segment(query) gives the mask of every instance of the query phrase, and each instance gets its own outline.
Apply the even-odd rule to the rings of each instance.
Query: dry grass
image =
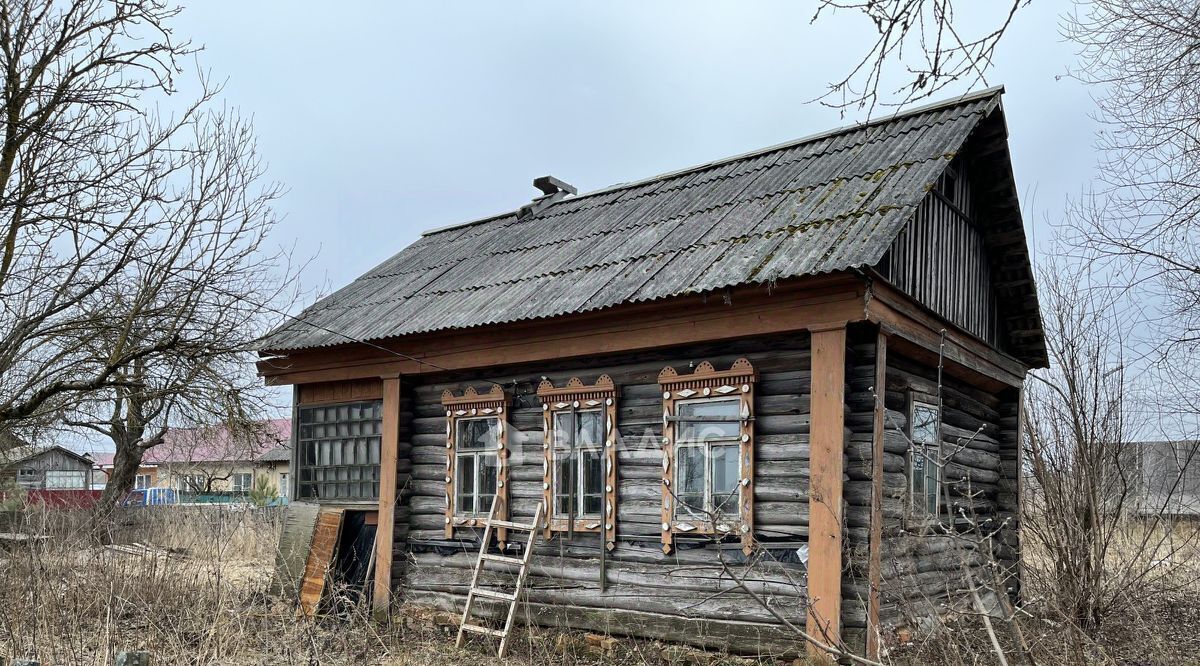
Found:
[[[405,608],[389,623],[374,623],[359,613],[315,622],[296,620],[291,605],[266,595],[275,553],[276,516],[264,512],[177,507],[122,514],[107,538],[118,546],[97,547],[85,513],[31,511],[17,515],[15,524],[0,523],[0,531],[17,531],[48,537],[10,544],[0,554],[0,657],[35,658],[44,664],[95,665],[110,663],[118,650],[149,650],[160,664],[371,664],[428,666],[474,663],[494,657],[494,641],[474,638],[460,651],[453,647],[457,617],[424,609]],[[1179,583],[1152,596],[1127,599],[1125,611],[1109,620],[1092,639],[1052,616],[1036,575],[1027,576],[1026,592],[1030,601],[1018,625],[1039,663],[1171,664],[1196,662],[1200,647],[1200,589],[1196,585],[1196,558],[1176,558],[1164,580]],[[516,634],[509,663],[526,665],[593,664],[747,664],[751,661],[647,641],[620,640],[533,628]],[[889,651],[885,663],[922,665],[997,663],[977,616],[952,617]],[[1002,642],[1011,647],[1016,640],[1007,624],[997,623]],[[1041,573],[1050,563],[1031,556],[1030,563]]]
[[[494,656],[495,642],[474,638],[460,651],[453,647],[458,618],[451,615],[420,609],[403,609],[391,623],[375,623],[362,614],[311,621],[296,620],[293,606],[266,594],[275,556],[277,526],[273,515],[252,511],[233,511],[216,507],[170,507],[121,513],[112,531],[102,537],[116,546],[96,546],[86,513],[32,511],[8,515],[0,530],[38,535],[46,538],[10,544],[0,554],[0,657],[36,659],[47,665],[109,665],[118,651],[147,650],[159,664],[340,664],[433,665],[475,663]],[[536,629],[518,631],[511,649],[509,663],[537,665],[580,664],[698,664],[745,663],[738,659],[649,642],[588,640],[582,635]]]
[[[1010,663],[1022,663],[1017,646],[1023,640],[1035,663],[1159,665],[1200,663],[1200,525],[1189,521],[1167,522],[1138,519],[1127,521],[1117,535],[1106,566],[1113,571],[1142,571],[1115,601],[1116,611],[1106,616],[1098,627],[1085,631],[1060,615],[1056,605],[1055,563],[1030,540],[1024,542],[1022,606],[1012,621],[992,620]],[[979,617],[969,614],[946,617],[922,631],[910,630],[907,642],[892,649],[887,662],[928,666],[999,663]]]

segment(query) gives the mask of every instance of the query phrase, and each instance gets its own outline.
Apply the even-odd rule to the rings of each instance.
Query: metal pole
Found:
[[[600,563],[599,584],[600,592],[603,593],[606,591],[606,533],[604,521],[606,518],[602,513],[602,518],[601,522],[599,546],[600,552]]]

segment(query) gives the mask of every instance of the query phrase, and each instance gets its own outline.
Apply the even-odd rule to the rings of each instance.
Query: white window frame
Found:
[[[144,490],[150,487],[150,474],[137,474],[135,477],[134,490]]]
[[[46,470],[44,476],[44,481],[43,488],[50,490],[80,490],[87,489],[87,472],[82,470]],[[64,479],[70,479],[73,484],[68,486],[61,483]],[[77,479],[78,483],[74,483]]]
[[[941,427],[941,410],[935,398],[920,396],[911,396],[908,413],[908,437],[910,441],[909,453],[906,466],[910,508],[916,515],[936,516],[940,514],[943,479],[940,466],[942,446]],[[916,414],[919,409],[930,410],[934,416],[934,442],[918,442],[916,438]],[[923,458],[922,471],[923,482],[919,498],[915,480],[915,469],[914,461],[918,455]],[[933,506],[929,507],[929,493],[928,484],[931,479],[934,485]],[[931,466],[933,471],[932,478],[929,473]]]
[[[713,454],[713,447],[732,447],[735,451],[735,460],[740,459],[741,440],[739,434],[734,436],[703,440],[683,440],[680,436],[675,439],[674,464],[674,477],[679,495],[685,494],[678,490],[681,477],[680,472],[680,451],[687,448],[700,448],[704,450],[704,499],[703,516],[692,513],[697,509],[683,505],[681,497],[675,504],[675,519],[707,519],[717,508],[712,506],[713,486],[712,470]],[[679,400],[674,403],[672,416],[679,417],[680,407],[692,404],[716,403],[727,402],[735,406],[734,415],[741,404],[741,397],[707,397],[694,399]],[[726,506],[722,510],[723,515],[737,517],[741,512],[741,499],[736,483],[731,497],[735,502],[733,507]]]
[[[230,484],[231,492],[248,492],[254,488],[254,477],[253,473],[240,472],[231,474]]]
[[[487,507],[481,506],[479,463],[480,456],[489,456],[493,459],[497,477],[493,484],[499,493],[500,458],[499,449],[500,417],[491,415],[458,418],[454,420],[455,458],[453,477],[455,486],[453,499],[455,512],[455,516],[469,518],[486,517],[490,511],[490,501]],[[487,443],[483,447],[464,450],[459,446],[459,429],[464,422],[495,420],[497,437],[495,441]],[[460,492],[459,488],[460,482],[459,470],[465,459],[470,459],[474,476],[471,497],[475,510],[471,512],[463,511],[459,500]]]
[[[602,516],[606,493],[604,487],[604,437],[602,432],[600,441],[588,444],[576,443],[573,473],[575,480],[575,520],[598,519]],[[570,455],[570,446],[562,444],[557,427],[557,415],[574,413],[577,415],[585,413],[596,413],[600,418],[602,431],[607,409],[600,407],[583,409],[571,408],[552,411],[551,417],[552,440],[555,444],[552,449],[552,510],[554,519],[570,520],[570,514],[558,511],[558,497],[567,493],[561,493],[560,454]],[[601,510],[593,512],[584,512],[584,490],[585,477],[582,452],[592,452],[599,456],[601,463],[600,488],[594,495],[599,495]]]
[[[179,477],[179,487],[177,490],[182,493],[203,493],[207,484],[207,477],[202,474],[184,474]]]

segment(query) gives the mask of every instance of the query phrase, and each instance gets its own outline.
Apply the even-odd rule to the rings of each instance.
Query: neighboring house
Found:
[[[1132,492],[1133,501],[1126,504],[1138,514],[1169,517],[1200,517],[1200,441],[1146,441],[1124,444],[1122,460],[1127,463],[1112,472],[1114,488],[1128,487]]]
[[[92,482],[93,462],[91,458],[60,446],[45,446],[25,445],[0,452],[0,468],[5,476],[26,491],[35,490],[90,491]]]
[[[94,460],[95,470],[93,477],[93,487],[105,487],[113,471],[113,464],[114,454],[110,452],[93,452],[89,454]],[[143,459],[142,463],[139,467],[135,480],[134,490],[142,490],[156,486],[157,470],[158,466]]]
[[[550,176],[534,181],[544,195],[513,212],[433,231],[266,337],[258,369],[270,385],[294,385],[296,433],[292,483],[295,501],[320,502],[324,516],[344,516],[343,544],[352,519],[375,528],[374,602],[385,607],[394,594],[412,602],[461,609],[472,579],[483,524],[495,499],[497,518],[529,523],[539,502],[549,509],[524,610],[535,622],[694,643],[746,653],[795,652],[797,625],[831,643],[842,639],[873,657],[910,605],[967,598],[962,558],[946,556],[933,514],[968,531],[960,510],[991,526],[998,569],[972,568],[978,586],[1018,588],[1021,390],[1028,369],[1047,365],[1042,325],[1009,155],[1001,91],[996,89],[708,164],[584,194]],[[495,547],[511,551],[524,538],[500,527]],[[748,576],[759,598],[732,583],[729,573]]]
[[[264,464],[260,459],[278,449],[290,450],[291,419],[273,419],[259,424],[245,433],[232,433],[224,426],[169,430],[163,442],[146,451],[135,482],[135,489],[154,487],[168,487],[181,491],[186,502],[188,497],[202,497],[204,501],[221,501],[241,497],[253,490],[256,475],[267,474],[277,489],[280,479],[277,463]],[[107,475],[112,475],[112,453],[96,454],[100,469]]]
[[[290,442],[284,445],[278,446],[268,451],[257,459],[256,482],[258,477],[265,475],[285,503],[290,497],[290,463],[292,451]]]

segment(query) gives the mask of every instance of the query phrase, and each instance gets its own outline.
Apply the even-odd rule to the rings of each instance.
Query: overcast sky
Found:
[[[586,191],[759,148],[864,119],[809,102],[845,73],[874,37],[873,25],[854,12],[810,23],[815,6],[808,2],[469,2],[447,3],[321,3],[205,0],[191,3],[176,23],[176,32],[205,47],[198,61],[225,85],[224,101],[253,116],[270,175],[290,190],[277,207],[283,218],[274,239],[313,259],[303,277],[309,287],[338,288],[411,242],[424,230],[514,209],[536,195],[531,179],[550,173]],[[1038,2],[1018,13],[987,83],[1006,85],[1005,104],[1027,228],[1035,228],[1039,243],[1050,234],[1046,222],[1061,210],[1064,196],[1079,191],[1094,163],[1089,99],[1078,83],[1060,76],[1075,58],[1058,34],[1060,3]],[[972,3],[972,24],[990,24],[1000,3]]]
[[[269,175],[289,189],[277,207],[282,219],[273,239],[310,261],[302,277],[306,286],[327,294],[413,242],[421,231],[516,209],[537,194],[531,180],[549,173],[587,191],[757,149],[866,119],[866,112],[846,114],[811,101],[848,72],[876,36],[872,25],[857,13],[847,12],[810,24],[815,5],[809,2],[463,2],[451,3],[346,2],[336,5],[277,0],[194,0],[175,22],[175,34],[204,47],[196,62],[225,84],[222,101],[253,117]],[[1062,75],[1076,58],[1059,34],[1059,15],[1070,3],[1041,1],[1018,12],[986,83],[1003,84],[1015,171],[1028,231],[1043,246],[1067,196],[1079,192],[1090,178],[1095,159],[1089,96],[1079,84]],[[991,29],[1007,3],[970,2],[962,29]],[[934,101],[967,91],[965,84],[938,96]],[[282,411],[291,398],[282,390],[276,397]],[[107,450],[109,444],[92,442],[80,447]]]

